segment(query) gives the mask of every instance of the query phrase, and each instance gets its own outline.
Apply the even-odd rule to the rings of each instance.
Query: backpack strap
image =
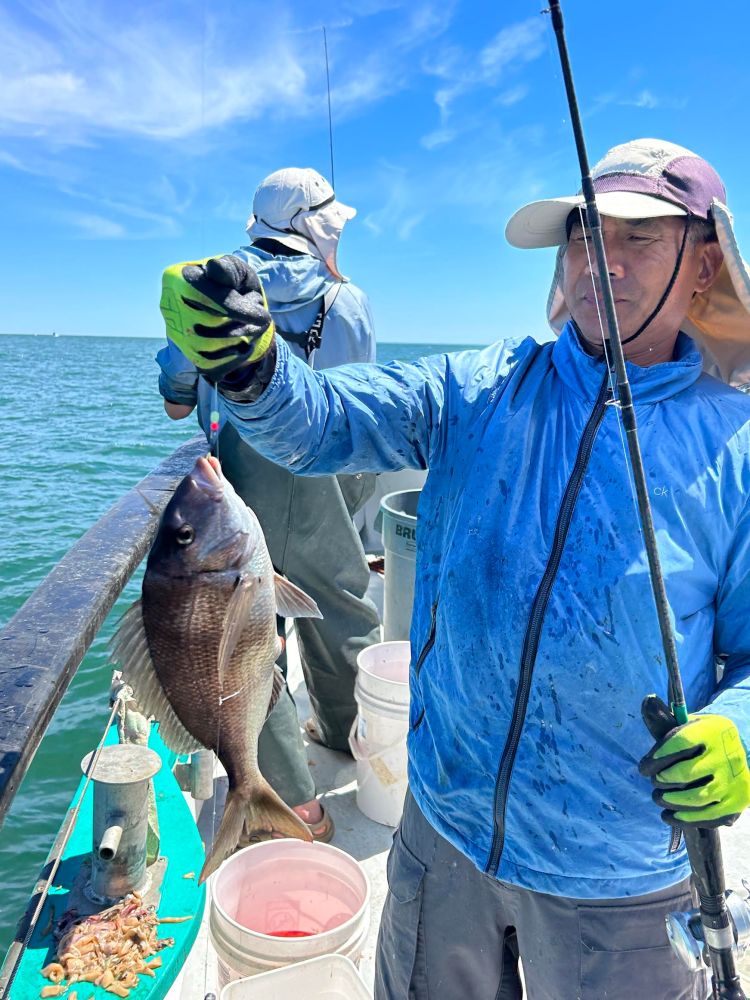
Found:
[[[308,361],[314,350],[320,348],[322,341],[322,333],[324,321],[340,290],[342,283],[338,282],[330,287],[320,301],[318,312],[311,326],[305,331],[298,333],[283,330],[276,326],[276,332],[286,341],[302,348]]]

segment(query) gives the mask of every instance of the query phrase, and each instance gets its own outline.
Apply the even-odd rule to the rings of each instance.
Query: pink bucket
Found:
[[[219,978],[221,987],[234,980],[325,954],[339,953],[356,961],[360,956],[369,926],[370,885],[362,866],[346,853],[330,845],[286,839],[267,841],[248,847],[229,858],[212,879],[212,898],[209,919],[209,931],[219,959]]]

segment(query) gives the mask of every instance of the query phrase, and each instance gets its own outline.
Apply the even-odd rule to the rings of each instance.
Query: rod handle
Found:
[[[677,719],[665,702],[655,694],[649,694],[643,699],[641,710],[643,720],[652,737],[656,740],[660,740],[679,724]]]

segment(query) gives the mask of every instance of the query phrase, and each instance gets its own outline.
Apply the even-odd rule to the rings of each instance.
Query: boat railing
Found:
[[[199,455],[206,452],[205,437],[196,437],[176,450],[110,508],[61,559],[0,633],[0,826],[4,818],[61,699],[107,615],[150,546],[162,512],[181,479],[189,472]]]

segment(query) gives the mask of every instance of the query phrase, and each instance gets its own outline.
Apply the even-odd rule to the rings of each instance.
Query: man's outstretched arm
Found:
[[[229,256],[173,266],[165,270],[161,305],[170,339],[203,377],[218,384],[225,416],[254,448],[278,463],[300,473],[321,474],[343,471],[380,471],[405,467],[426,468],[440,423],[446,361],[445,355],[411,365],[370,366],[351,365],[319,374],[291,355],[284,342],[276,338],[260,283],[245,261]]]

